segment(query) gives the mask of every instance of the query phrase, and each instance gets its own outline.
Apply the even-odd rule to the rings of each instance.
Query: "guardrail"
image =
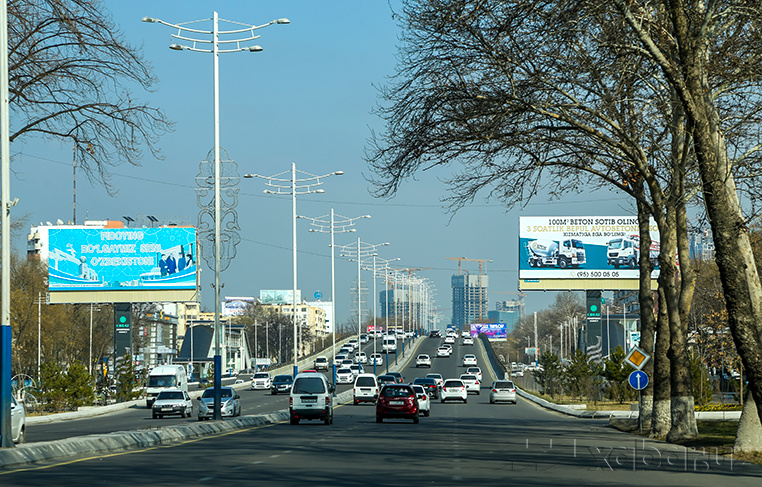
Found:
[[[497,379],[502,379],[506,378],[506,370],[503,364],[501,363],[493,349],[489,340],[486,335],[482,333],[478,337],[482,344],[486,353],[487,358],[489,361],[493,371],[494,371]]]

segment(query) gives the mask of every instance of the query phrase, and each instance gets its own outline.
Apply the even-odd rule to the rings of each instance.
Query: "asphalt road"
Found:
[[[336,409],[334,425],[326,426],[319,422],[307,422],[294,426],[284,423],[252,428],[161,447],[30,466],[14,471],[0,472],[0,485],[48,486],[77,484],[119,486],[152,485],[172,486],[201,484],[302,486],[309,485],[353,486],[358,485],[398,486],[403,485],[542,485],[565,486],[592,485],[642,486],[675,486],[762,485],[762,467],[702,453],[689,453],[680,447],[636,438],[608,427],[605,421],[572,418],[544,410],[522,399],[517,405],[490,405],[486,386],[479,396],[471,395],[467,404],[433,402],[431,417],[423,418],[417,426],[408,420],[389,420],[377,425],[373,405],[343,406]],[[449,377],[459,375],[462,354],[474,351],[485,374],[484,383],[491,383],[478,347],[457,347],[451,359],[434,359],[433,370]],[[440,340],[427,339],[418,351],[432,354]],[[403,373],[410,380],[429,372],[408,367]]]
[[[127,409],[107,415],[59,422],[28,425],[27,442],[53,441],[76,436],[107,433],[130,430],[159,428],[196,421],[197,404],[194,399],[194,411],[191,418],[181,418],[177,416],[167,416],[160,419],[152,419],[151,411],[143,405]],[[247,387],[239,391],[241,397],[242,415],[253,415],[280,410],[288,408],[288,394],[273,395],[268,391],[253,391]],[[373,341],[365,345],[363,349],[369,357],[373,350]],[[192,398],[200,396],[203,391],[199,389],[190,389],[189,393]],[[346,390],[351,386],[340,384],[337,388],[337,394]],[[377,365],[377,370],[380,375],[386,369]],[[381,345],[380,339],[375,345],[380,349]],[[392,362],[394,361],[394,355],[390,355]],[[372,366],[367,369],[372,372]],[[247,381],[250,376],[246,375]]]

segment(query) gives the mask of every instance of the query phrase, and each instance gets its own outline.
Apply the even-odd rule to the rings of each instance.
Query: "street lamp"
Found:
[[[219,100],[219,54],[224,53],[244,51],[257,52],[263,49],[258,45],[242,47],[241,44],[261,37],[253,34],[255,30],[274,24],[289,24],[289,20],[285,18],[277,19],[265,24],[257,26],[222,20],[225,22],[232,23],[242,27],[220,32],[218,14],[215,10],[212,18],[180,24],[172,24],[156,18],[144,17],[143,22],[162,24],[177,29],[177,34],[172,34],[173,39],[192,43],[188,45],[173,43],[168,47],[173,50],[186,50],[213,54],[214,150],[214,209],[215,223],[214,246],[215,267],[214,290],[215,327],[214,386],[214,420],[221,420],[221,357],[220,336],[222,332],[220,325],[220,311],[221,235],[220,170]],[[212,20],[212,31],[187,27],[186,24],[195,24]],[[225,38],[221,40],[219,36],[238,36],[244,33],[249,33],[247,37],[232,39]],[[211,38],[197,38],[196,35],[211,36]],[[231,47],[220,49],[220,44]]]
[[[314,193],[324,193],[324,189],[314,189],[324,183],[320,180],[333,175],[343,175],[344,171],[337,171],[320,176],[296,170],[295,163],[291,164],[290,178],[286,179],[282,176],[290,172],[286,171],[268,177],[255,174],[245,174],[244,178],[258,178],[266,180],[266,186],[273,188],[264,190],[265,194],[288,195],[292,196],[292,227],[293,269],[293,291],[292,300],[294,335],[294,369],[293,373],[294,377],[298,374],[297,329],[297,311],[296,307],[297,281],[297,254],[296,221],[297,217],[296,208],[296,196]],[[297,172],[306,176],[298,179]]]
[[[386,246],[390,243],[373,244],[369,244],[361,241],[358,236],[357,242],[354,244],[343,245],[338,247],[342,252],[342,257],[347,257],[350,261],[355,260],[357,261],[357,284],[358,306],[358,344],[360,343],[361,325],[361,278],[360,274],[361,266],[361,262],[364,257],[369,257],[375,253],[379,247]]]
[[[333,378],[335,384],[335,369],[336,371],[335,358],[336,310],[335,303],[335,250],[334,234],[338,233],[355,232],[354,223],[357,219],[371,218],[370,214],[352,218],[334,214],[334,210],[332,207],[330,214],[315,218],[303,216],[298,216],[298,218],[308,219],[314,228],[310,228],[309,232],[330,233],[331,237],[331,307],[333,315],[332,330],[333,339],[332,348]]]
[[[378,275],[377,264],[381,264],[384,268],[388,268],[389,263],[395,261],[399,261],[401,258],[385,259],[379,259],[375,253],[372,255],[373,259],[373,266],[372,270],[373,274],[373,302],[374,310],[373,314],[374,318],[374,331],[377,331],[376,321],[375,320],[377,316],[376,306],[377,302],[376,287],[376,280]],[[386,307],[386,323],[388,328],[388,292],[385,299]],[[374,338],[374,354],[377,353],[376,342]],[[372,373],[376,374],[376,363],[374,358],[374,372]]]

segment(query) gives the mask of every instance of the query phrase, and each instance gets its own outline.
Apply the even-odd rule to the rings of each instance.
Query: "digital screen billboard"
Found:
[[[225,302],[223,306],[222,313],[223,316],[241,316],[245,314],[249,306],[254,305],[256,301],[254,297],[225,297]]]
[[[48,231],[47,248],[49,286],[50,292],[71,291],[94,291],[195,290],[197,266],[196,229],[191,227],[121,229],[91,228],[52,228]]]
[[[488,339],[494,339],[507,338],[507,323],[487,323],[485,324],[470,324],[470,335],[475,338],[482,333],[486,335]]]
[[[555,279],[594,279],[637,280],[639,276],[638,260],[641,252],[637,216],[604,217],[585,216],[581,217],[520,217],[519,276],[520,280]],[[658,278],[659,233],[652,219],[650,232],[652,243],[648,251],[652,261],[656,266],[651,274],[652,279]]]

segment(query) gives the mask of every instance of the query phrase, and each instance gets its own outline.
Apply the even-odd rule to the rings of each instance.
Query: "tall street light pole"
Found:
[[[335,233],[355,232],[354,224],[356,220],[366,218],[372,218],[368,215],[351,218],[339,215],[335,215],[333,207],[330,214],[315,218],[303,216],[298,216],[298,218],[308,219],[313,227],[309,232],[330,233],[331,237],[331,297],[332,321],[331,326],[333,339],[332,346],[332,359],[333,381],[335,384],[335,373],[336,369],[335,360],[336,351],[335,346],[336,325],[335,286],[335,246],[334,237]]]
[[[361,327],[362,323],[361,316],[361,275],[360,277],[361,262],[363,258],[369,257],[375,253],[379,247],[386,246],[390,243],[370,244],[363,242],[358,238],[356,243],[340,246],[338,247],[342,252],[341,256],[349,258],[350,261],[356,260],[358,264],[357,286],[358,308],[358,335],[357,333],[358,344],[360,343]]]
[[[222,331],[220,327],[221,253],[221,212],[220,189],[220,145],[219,122],[219,54],[223,53],[244,51],[255,52],[262,51],[262,47],[257,45],[242,47],[241,44],[259,38],[259,34],[255,36],[253,31],[274,24],[290,24],[289,20],[285,18],[277,19],[262,25],[257,26],[228,21],[242,27],[220,32],[218,14],[215,10],[212,19],[176,24],[169,23],[156,18],[144,17],[141,21],[162,24],[179,30],[172,37],[180,41],[190,42],[191,46],[173,43],[169,47],[174,50],[184,50],[213,54],[213,102],[214,124],[214,214],[215,218],[214,241],[215,256],[214,283],[215,308],[214,325],[215,346],[214,367],[214,420],[221,420],[221,371],[222,365],[220,339]],[[194,24],[212,20],[212,31],[187,27],[186,24]],[[248,37],[234,39],[226,38],[230,36],[239,36],[248,32]],[[196,35],[211,36],[211,39],[191,37]],[[220,44],[233,46],[226,49],[220,49]],[[219,36],[226,36],[222,41]]]
[[[255,174],[245,174],[244,178],[259,178],[266,181],[265,185],[272,189],[263,190],[265,194],[290,195],[292,199],[292,244],[293,290],[292,300],[294,335],[294,349],[293,372],[294,378],[298,373],[297,324],[297,248],[296,225],[297,214],[296,209],[296,196],[314,193],[324,193],[324,189],[314,189],[323,184],[321,180],[334,175],[343,175],[344,171],[337,171],[320,176],[296,170],[295,163],[292,163],[291,171],[285,171],[268,177]],[[290,177],[287,179],[282,176],[290,172]],[[298,177],[297,172],[305,176]]]

